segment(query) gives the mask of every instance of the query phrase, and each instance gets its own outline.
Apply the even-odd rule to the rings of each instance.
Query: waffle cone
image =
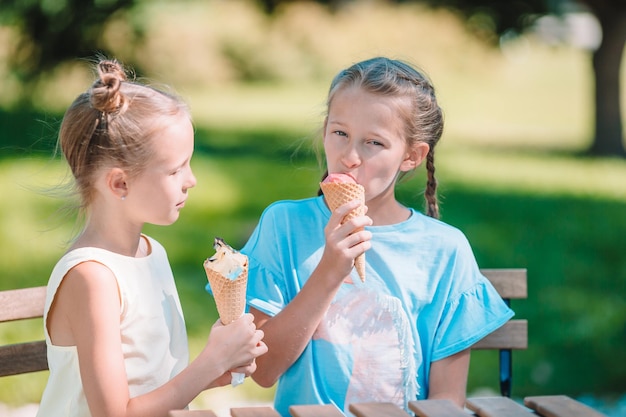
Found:
[[[234,280],[230,280],[219,273],[205,266],[205,271],[214,297],[221,322],[226,325],[241,317],[245,310],[248,269],[246,264],[243,272]]]
[[[354,183],[335,183],[321,183],[320,186],[329,208],[333,211],[340,206],[348,202],[355,200],[361,200],[361,205],[346,215],[342,221],[344,223],[354,217],[363,215],[365,214],[364,197],[364,186]],[[365,254],[363,253],[355,258],[355,267],[362,282],[365,282]]]

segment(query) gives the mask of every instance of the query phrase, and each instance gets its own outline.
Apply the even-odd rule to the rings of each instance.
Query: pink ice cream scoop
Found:
[[[338,173],[330,173],[323,181],[324,184],[329,183],[351,183],[356,184],[356,180],[352,176],[348,174]]]

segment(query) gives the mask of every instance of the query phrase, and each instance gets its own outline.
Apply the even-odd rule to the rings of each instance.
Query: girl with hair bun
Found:
[[[158,242],[142,233],[143,224],[169,225],[175,222],[188,197],[188,191],[197,183],[190,166],[194,145],[194,135],[189,109],[179,98],[160,90],[127,80],[123,67],[117,61],[104,59],[97,63],[97,79],[88,91],[78,96],[65,113],[59,132],[59,146],[72,172],[75,191],[80,202],[79,210],[85,220],[82,230],[52,271],[48,284],[44,313],[44,326],[50,375],[40,405],[38,417],[91,416],[95,417],[166,416],[170,410],[183,409],[203,390],[231,383],[230,371],[250,374],[256,369],[255,358],[266,352],[262,331],[256,329],[251,315],[247,314],[229,325],[214,324],[204,348],[193,362],[189,363],[188,345],[183,314],[172,272],[165,250]]]
[[[435,176],[434,152],[443,130],[443,116],[432,85],[425,75],[404,62],[376,56],[339,72],[330,85],[323,137],[327,174],[348,175],[364,187],[366,213],[344,221],[346,215],[359,206],[358,199],[330,210],[324,195],[297,201],[279,201],[268,207],[242,252],[249,257],[248,305],[258,327],[264,331],[269,352],[257,360],[258,369],[251,377],[266,388],[278,381],[274,407],[285,417],[293,404],[333,404],[348,415],[351,402],[391,402],[408,410],[408,401],[427,398],[445,398],[464,406],[471,345],[507,322],[513,314],[489,282],[480,272],[467,239],[459,230],[438,220],[437,182]],[[425,215],[399,202],[395,196],[396,180],[426,163]],[[365,253],[365,282],[360,281],[353,269],[355,258]]]

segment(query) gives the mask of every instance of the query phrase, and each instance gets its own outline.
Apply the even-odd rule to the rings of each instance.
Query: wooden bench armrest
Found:
[[[532,396],[524,398],[524,404],[535,411],[542,416],[547,417],[569,417],[573,416],[580,417],[606,417],[605,415],[584,404],[564,395],[554,395],[550,396]]]

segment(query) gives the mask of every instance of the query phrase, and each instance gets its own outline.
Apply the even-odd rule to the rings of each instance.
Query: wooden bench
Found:
[[[418,417],[564,417],[606,417],[605,415],[567,396],[561,395],[551,396],[533,396],[524,398],[524,405],[518,403],[507,397],[494,397],[468,398],[466,409],[461,409],[448,400],[429,400],[411,401],[408,408]],[[381,403],[372,402],[349,404],[349,411],[357,417],[413,417],[408,413],[393,403]],[[333,406],[329,405],[294,405],[289,408],[290,417],[343,417],[343,413]],[[269,406],[256,407],[231,408],[230,413],[231,417],[282,417]],[[178,410],[169,412],[169,417],[218,417],[215,413],[209,410],[200,410],[184,411]]]
[[[524,398],[524,406],[507,397],[495,397],[469,398],[466,403],[466,410],[461,409],[448,400],[422,400],[409,402],[409,409],[414,412],[416,417],[466,417],[470,416],[481,417],[529,417],[533,416],[552,417],[606,417],[605,415],[578,401],[564,395],[554,395],[550,396],[532,396]],[[362,403],[360,404],[351,404],[348,409],[358,417],[410,417],[405,411],[390,403]],[[317,415],[321,417],[325,417],[322,413]]]
[[[39,340],[0,346],[0,377],[47,370],[48,366],[46,352],[46,345],[44,340]],[[46,286],[0,291],[0,323],[37,318],[41,318],[43,314],[46,292]]]

